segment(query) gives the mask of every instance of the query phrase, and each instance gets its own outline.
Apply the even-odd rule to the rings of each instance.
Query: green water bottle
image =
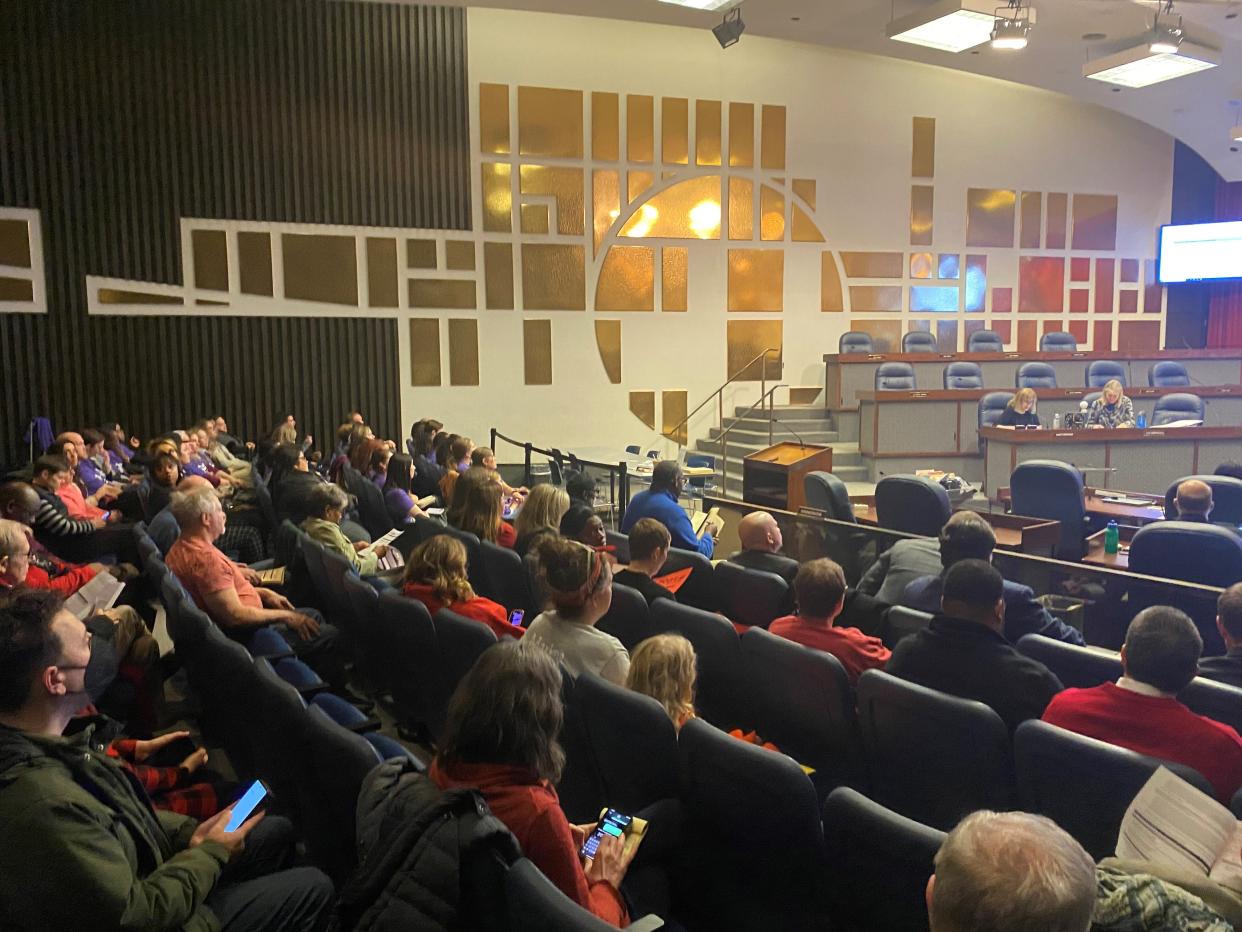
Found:
[[[1116,554],[1119,549],[1119,528],[1115,520],[1110,520],[1106,527],[1104,542],[1104,550],[1106,554]]]

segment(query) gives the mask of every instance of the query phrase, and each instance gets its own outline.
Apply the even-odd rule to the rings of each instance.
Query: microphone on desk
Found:
[[[777,418],[773,417],[771,419],[772,423],[780,425],[794,435],[799,443],[801,449],[805,450],[806,445],[799,433],[790,425]]]

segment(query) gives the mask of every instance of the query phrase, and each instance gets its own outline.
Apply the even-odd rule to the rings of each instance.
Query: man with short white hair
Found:
[[[926,893],[931,932],[1086,932],[1090,929],[1096,898],[1095,864],[1079,843],[1048,818],[1020,812],[997,812],[982,810],[965,817],[949,834],[935,857],[935,872],[928,881]]]

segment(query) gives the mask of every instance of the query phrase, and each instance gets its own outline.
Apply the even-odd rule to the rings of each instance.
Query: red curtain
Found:
[[[1210,284],[1210,302],[1208,322],[1207,345],[1211,347],[1242,347],[1242,282]],[[1216,200],[1216,221],[1242,220],[1242,182],[1228,183],[1218,182]]]

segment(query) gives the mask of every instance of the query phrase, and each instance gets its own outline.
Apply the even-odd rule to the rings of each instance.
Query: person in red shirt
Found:
[[[519,638],[525,633],[523,628],[509,623],[506,607],[487,598],[476,596],[467,578],[467,554],[463,542],[448,534],[438,534],[421,543],[411,552],[402,581],[403,594],[424,604],[431,615],[443,608],[486,625],[499,637]]]
[[[1041,718],[1047,723],[1150,756],[1181,763],[1198,771],[1212,784],[1219,800],[1228,805],[1234,793],[1242,786],[1242,738],[1233,728],[1194,713],[1175,698],[1195,677],[1203,641],[1191,618],[1179,610],[1165,606],[1153,606],[1138,613],[1130,624],[1121,653],[1124,675],[1115,683],[1105,683],[1096,687],[1067,689],[1052,699]]]
[[[856,628],[834,626],[834,621],[842,611],[846,586],[844,572],[838,564],[826,557],[802,563],[793,581],[799,613],[774,620],[769,627],[770,633],[789,639],[810,648],[830,653],[841,662],[853,685],[864,670],[885,667],[891,654],[880,639],[866,635]]]
[[[446,516],[447,522],[458,529],[474,534],[483,540],[511,549],[516,542],[516,532],[511,525],[502,520],[503,510],[503,494],[498,475],[487,470],[467,470],[460,474],[454,488]]]

